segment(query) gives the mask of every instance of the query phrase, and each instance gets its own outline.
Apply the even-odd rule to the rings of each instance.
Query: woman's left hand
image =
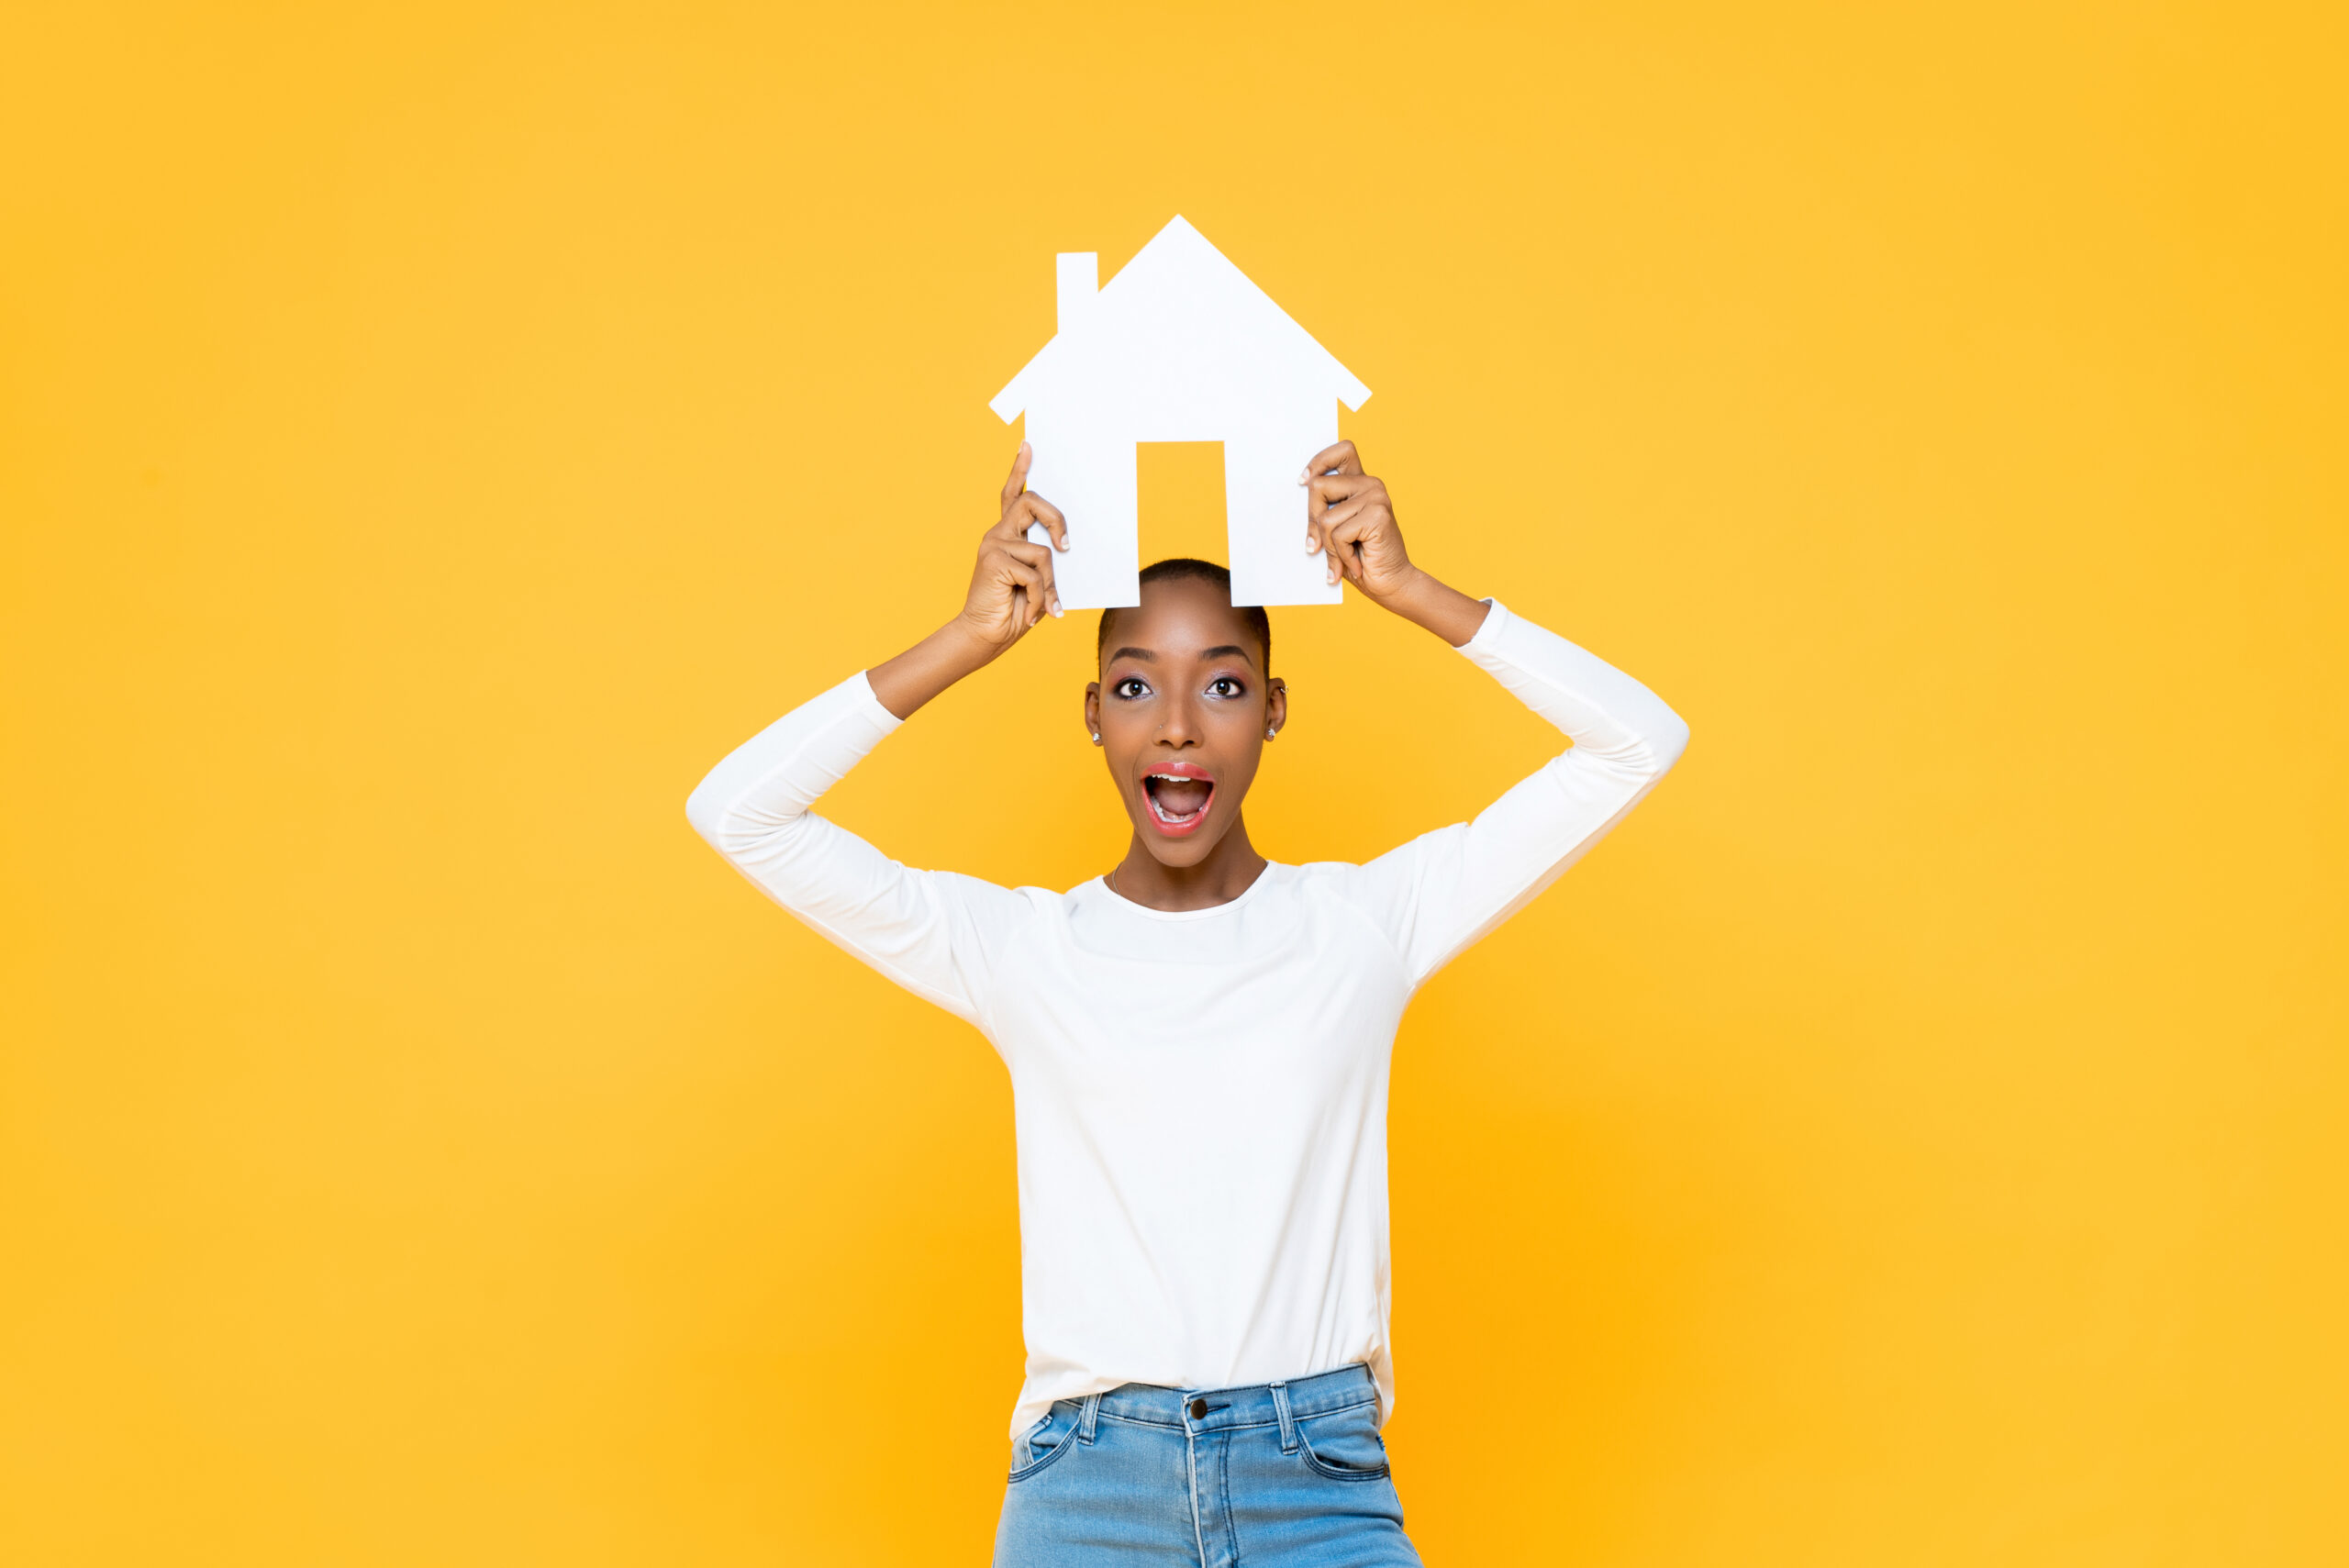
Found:
[[[1308,463],[1299,481],[1309,490],[1308,553],[1326,552],[1330,584],[1344,578],[1375,601],[1386,604],[1404,593],[1418,574],[1408,557],[1385,483],[1364,472],[1353,442],[1342,440],[1319,453]]]
[[[1313,457],[1300,481],[1309,492],[1308,553],[1326,551],[1330,582],[1350,581],[1375,604],[1435,633],[1455,647],[1466,645],[1484,623],[1489,606],[1442,583],[1410,562],[1384,482],[1364,473],[1353,442],[1341,441]]]

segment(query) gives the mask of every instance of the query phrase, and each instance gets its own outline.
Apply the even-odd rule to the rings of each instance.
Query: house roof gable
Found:
[[[1359,407],[1371,392],[1187,221],[1177,215],[1099,291],[1097,303],[1077,325],[1052,338],[992,400],[989,406],[1008,424],[1052,382],[1058,361],[1073,358],[1081,339],[1114,331],[1147,302],[1162,311],[1187,311],[1224,322],[1279,349],[1284,358],[1300,363],[1350,409]]]

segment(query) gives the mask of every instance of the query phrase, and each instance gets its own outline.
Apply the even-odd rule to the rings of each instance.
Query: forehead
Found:
[[[1102,653],[1105,660],[1121,647],[1139,647],[1168,657],[1187,657],[1212,647],[1235,644],[1248,650],[1260,663],[1264,651],[1250,617],[1231,606],[1219,585],[1199,579],[1166,579],[1142,586],[1140,606],[1105,610]]]

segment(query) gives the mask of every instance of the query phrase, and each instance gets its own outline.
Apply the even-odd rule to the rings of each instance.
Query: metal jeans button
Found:
[[[1193,1420],[1203,1420],[1208,1412],[1208,1407],[1204,1398],[1195,1398],[1189,1405],[1189,1415]]]

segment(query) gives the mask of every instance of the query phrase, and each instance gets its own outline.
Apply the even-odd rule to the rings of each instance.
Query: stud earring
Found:
[[[1272,728],[1267,728],[1265,738],[1269,740],[1276,738],[1276,729]]]
[[[1097,745],[1101,742],[1101,736],[1097,731],[1092,733],[1091,737],[1092,742]]]

